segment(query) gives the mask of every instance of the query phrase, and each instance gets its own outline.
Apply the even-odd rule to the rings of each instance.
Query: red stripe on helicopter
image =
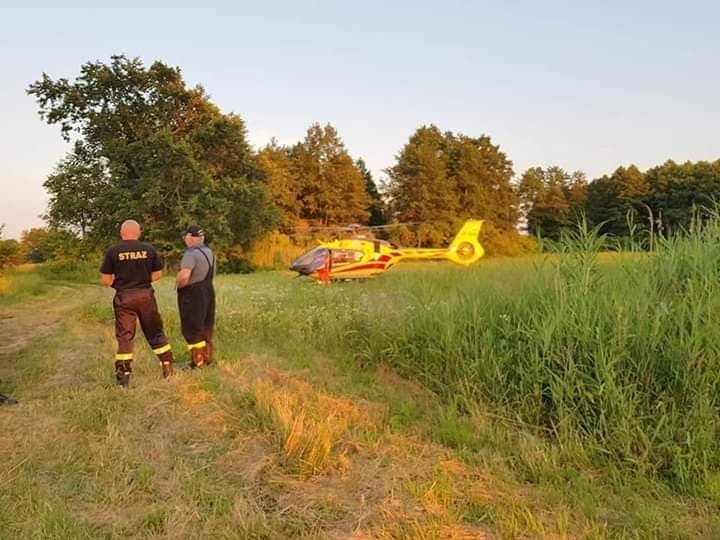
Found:
[[[377,260],[379,261],[386,262],[390,260],[391,258],[389,255],[385,254],[383,255],[381,255]]]
[[[360,266],[345,268],[337,270],[332,270],[330,274],[337,273],[341,273],[357,271],[375,269],[383,269],[386,267],[386,263],[377,263],[365,264]]]
[[[402,255],[400,252],[393,252],[390,254],[394,257],[398,257]]]

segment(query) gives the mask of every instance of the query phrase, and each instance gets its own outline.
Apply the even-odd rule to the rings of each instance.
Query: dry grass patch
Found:
[[[223,370],[242,387],[251,393],[259,419],[269,427],[272,443],[281,449],[283,464],[288,472],[306,478],[334,470],[342,472],[349,469],[348,455],[367,440],[378,437],[382,427],[384,409],[368,402],[363,403],[317,391],[306,382],[270,366],[266,360],[249,359],[242,368],[232,364],[222,366]]]
[[[407,435],[389,431],[387,406],[319,391],[301,378],[275,368],[269,359],[252,357],[241,363],[221,365],[224,381],[232,381],[238,389],[251,394],[260,420],[258,435],[251,437],[237,437],[234,450],[223,458],[223,468],[231,469],[234,465],[245,479],[272,497],[281,511],[302,516],[332,539],[365,538],[488,538],[486,528],[470,524],[476,517],[465,500],[468,495],[487,501],[491,493],[482,477],[470,467],[454,458],[450,451]]]

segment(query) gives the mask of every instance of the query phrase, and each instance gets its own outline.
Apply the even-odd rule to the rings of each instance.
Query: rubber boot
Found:
[[[191,358],[189,366],[192,370],[200,367],[205,364],[206,354],[206,347],[199,347],[190,350]]]
[[[162,369],[163,378],[167,378],[173,375],[173,365],[174,359],[173,355],[171,351],[167,351],[158,355],[158,359],[160,360]]]
[[[132,373],[131,360],[116,360],[115,363],[116,380],[118,385],[125,387],[129,386],[131,371]]]
[[[205,354],[205,358],[204,360],[206,365],[208,365],[212,364],[213,360],[213,346],[212,341],[208,340],[206,340]]]

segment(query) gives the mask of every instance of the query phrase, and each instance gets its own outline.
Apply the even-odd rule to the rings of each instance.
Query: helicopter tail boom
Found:
[[[405,248],[399,250],[403,259],[447,259],[462,265],[469,265],[480,259],[484,254],[484,250],[479,242],[478,238],[483,222],[482,220],[467,220],[447,249],[409,249]]]

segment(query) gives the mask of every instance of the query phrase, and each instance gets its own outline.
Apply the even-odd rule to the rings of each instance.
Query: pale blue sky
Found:
[[[47,200],[41,182],[67,150],[56,127],[43,124],[24,89],[44,71],[53,77],[74,78],[82,63],[120,53],[180,66],[188,84],[201,83],[221,109],[238,113],[245,119],[252,143],[262,145],[273,136],[288,144],[301,138],[311,122],[333,122],[354,157],[363,157],[378,177],[416,128],[426,122],[471,135],[488,134],[510,156],[517,174],[531,166],[557,164],[569,170],[581,169],[593,178],[631,161],[644,169],[669,159],[681,160],[720,159],[720,3],[692,1],[592,2],[391,2],[148,2],[122,1],[103,8],[100,2],[15,2],[23,7],[0,7],[0,119],[0,223],[6,223],[5,236],[16,237],[22,229],[38,225]]]

